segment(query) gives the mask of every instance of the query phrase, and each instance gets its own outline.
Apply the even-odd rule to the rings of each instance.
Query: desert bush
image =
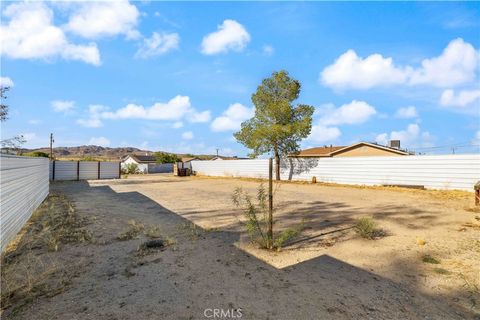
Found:
[[[44,152],[38,151],[33,151],[31,152],[23,153],[22,156],[37,157],[44,157],[49,158],[49,154]]]
[[[355,226],[355,231],[362,237],[368,239],[376,239],[381,237],[385,235],[384,229],[378,228],[377,224],[372,218],[366,217],[362,217],[357,220]]]
[[[124,174],[136,174],[140,172],[138,168],[138,165],[134,163],[128,163],[130,164],[126,164],[121,167],[121,173]]]
[[[160,228],[157,226],[150,226],[146,228],[144,234],[149,238],[154,239],[159,238],[161,237]]]
[[[139,236],[140,234],[144,229],[144,225],[140,223],[139,223],[132,219],[128,221],[129,226],[126,230],[119,235],[117,236],[117,240],[124,241],[131,240]]]

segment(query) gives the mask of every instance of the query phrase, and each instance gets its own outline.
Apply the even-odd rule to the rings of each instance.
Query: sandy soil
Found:
[[[276,230],[299,225],[303,220],[305,228],[294,242],[279,252],[266,252],[250,244],[240,224],[241,213],[232,206],[231,195],[237,185],[254,194],[258,182],[244,180],[190,177],[184,178],[161,175],[148,175],[119,180],[82,182],[59,182],[52,185],[52,190],[63,194],[75,203],[77,212],[93,221],[88,227],[94,235],[94,243],[66,246],[58,253],[68,257],[65,263],[75,266],[77,273],[66,291],[52,297],[42,297],[25,306],[13,316],[6,309],[5,318],[28,319],[205,319],[213,313],[205,309],[241,310],[244,319],[480,319],[480,213],[464,210],[472,205],[473,196],[460,194],[448,195],[425,191],[405,191],[286,183],[275,186]],[[146,256],[139,256],[136,249],[146,240],[144,236],[128,241],[119,241],[115,238],[126,229],[131,218],[147,226],[159,226],[162,235],[174,240],[176,244]],[[389,235],[379,240],[363,240],[351,228],[355,219],[364,216],[372,216]],[[421,258],[427,254],[436,258],[440,264],[424,263]]]

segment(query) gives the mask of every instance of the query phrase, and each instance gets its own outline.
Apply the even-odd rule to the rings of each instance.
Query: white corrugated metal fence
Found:
[[[111,179],[120,178],[120,162],[108,162],[86,161],[67,161],[55,160],[50,163],[50,180],[76,180],[99,179]]]
[[[49,160],[45,158],[22,157],[10,155],[0,154],[0,202],[1,248],[2,251],[28,220],[33,212],[42,202],[48,194],[49,190]]]
[[[480,154],[472,155],[407,156],[399,157],[349,157],[288,159],[281,162],[281,174],[282,180],[304,180],[309,181],[314,177],[320,182],[326,182],[346,184],[369,185],[420,185],[430,189],[455,189],[472,191],[475,183],[480,180]],[[268,178],[268,159],[255,159],[253,160],[198,161],[192,161],[192,170],[202,175],[217,176]]]

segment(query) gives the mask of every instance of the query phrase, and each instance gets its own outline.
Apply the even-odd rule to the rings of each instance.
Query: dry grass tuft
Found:
[[[136,238],[141,234],[144,229],[144,225],[132,219],[128,221],[129,226],[128,229],[123,232],[118,236],[117,235],[117,240],[124,241],[131,240]]]
[[[386,235],[385,231],[377,226],[377,223],[371,218],[367,217],[363,217],[358,219],[357,220],[355,226],[355,231],[363,238],[372,240],[380,238]]]
[[[465,207],[464,210],[469,212],[476,213],[480,213],[480,206],[474,206],[472,207]]]
[[[422,261],[425,263],[436,264],[440,264],[440,261],[439,260],[435,258],[430,255],[425,255],[422,257]]]
[[[145,233],[146,236],[151,239],[156,239],[161,237],[160,227],[158,226],[150,226],[146,228],[144,233]]]
[[[1,259],[1,310],[12,308],[8,311],[13,315],[30,302],[41,296],[52,297],[65,291],[78,269],[62,267],[62,263],[56,263],[59,257],[49,252],[61,250],[63,244],[90,242],[93,235],[87,230],[83,228],[88,223],[87,219],[78,216],[73,205],[63,196],[52,193],[34,213],[28,223],[24,226],[19,235],[7,248]]]

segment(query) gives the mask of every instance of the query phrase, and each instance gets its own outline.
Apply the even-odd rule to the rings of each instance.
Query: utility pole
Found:
[[[53,145],[54,141],[53,134],[52,132],[50,135],[50,158],[52,161],[54,157],[53,156]]]
[[[219,148],[216,148],[216,155],[218,158],[219,152]]]

